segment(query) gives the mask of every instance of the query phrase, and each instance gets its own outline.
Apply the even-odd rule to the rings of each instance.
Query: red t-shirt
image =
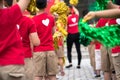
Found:
[[[117,47],[112,48],[112,54],[115,54],[120,52],[120,46],[115,46]],[[116,22],[116,19],[112,19],[109,21],[109,25],[115,24],[119,24]]]
[[[78,29],[78,24],[79,16],[76,14],[72,14],[70,15],[69,15],[67,20],[68,20],[67,28],[67,32],[71,34],[78,33],[79,32]]]
[[[40,41],[41,42],[39,46],[34,47],[34,50],[35,52],[40,51],[47,51],[54,50],[54,46],[53,42],[52,31],[55,24],[55,20],[54,20],[53,16],[50,15],[46,13],[43,13],[39,15],[33,17],[34,22],[35,21],[37,29],[38,34]]]
[[[22,16],[21,10],[20,9],[18,5],[17,4],[9,8],[1,9],[0,10],[0,66],[9,65],[20,64],[24,64],[24,54],[22,48],[22,43],[21,41],[19,32],[16,26],[16,25],[19,21]]]
[[[98,22],[98,27],[102,27],[106,25],[112,25],[117,24],[116,19],[107,19],[101,18]],[[120,52],[120,46],[115,46],[117,47],[112,48],[112,54],[114,54]]]
[[[23,17],[20,21],[18,25],[20,26],[19,30],[22,38],[23,46],[25,57],[25,58],[29,58],[32,57],[32,51],[30,45],[30,41],[29,37],[30,33],[32,33],[37,32],[36,27],[36,26],[33,20],[25,16],[23,16]]]

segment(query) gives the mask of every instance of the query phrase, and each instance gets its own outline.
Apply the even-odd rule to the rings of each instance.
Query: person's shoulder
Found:
[[[55,18],[54,17],[52,14],[48,14],[47,12],[47,16],[51,18]]]
[[[68,17],[69,18],[73,16],[72,14],[69,14]]]
[[[22,16],[22,20],[26,21],[30,20],[30,18],[26,16]]]
[[[2,9],[0,9],[0,11],[9,11],[20,7],[16,4],[10,7],[5,7]]]
[[[20,9],[19,5],[17,4],[14,5],[8,8],[9,9]]]
[[[33,23],[33,19],[27,16],[23,16],[21,20],[21,22],[23,22],[27,24],[32,24]]]
[[[54,16],[50,14],[47,14],[47,18],[49,18],[51,20],[55,20]]]

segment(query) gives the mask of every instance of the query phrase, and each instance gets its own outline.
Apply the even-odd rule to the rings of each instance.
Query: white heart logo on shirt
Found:
[[[120,18],[117,18],[116,21],[116,23],[120,25]]]
[[[76,22],[76,18],[72,18],[72,22],[76,23],[74,22]]]
[[[46,20],[42,20],[42,23],[46,26],[50,25],[49,24],[49,19],[44,19]]]

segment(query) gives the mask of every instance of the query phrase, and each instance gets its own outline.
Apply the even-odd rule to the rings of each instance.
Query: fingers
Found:
[[[84,22],[88,21],[90,16],[89,17],[89,12],[88,14],[84,16],[83,21]]]
[[[84,21],[85,22],[94,18],[95,18],[95,12],[90,12],[86,15],[85,15],[83,19]]]

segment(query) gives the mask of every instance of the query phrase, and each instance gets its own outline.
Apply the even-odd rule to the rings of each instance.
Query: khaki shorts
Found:
[[[60,47],[56,50],[55,51],[56,54],[58,58],[63,57],[64,57],[64,51],[63,46],[58,46]]]
[[[26,80],[34,80],[34,68],[33,59],[31,58],[25,58],[25,72]]]
[[[0,80],[26,80],[25,77],[25,72],[24,74],[25,70],[24,72],[24,66],[23,65],[19,66],[21,65],[10,65],[8,66],[0,66]]]
[[[113,71],[113,69],[114,71],[113,64],[111,53],[111,49],[105,48],[107,47],[102,46],[101,49],[101,63],[102,71],[106,72]]]
[[[33,55],[34,62],[35,66],[35,75],[36,77],[40,76],[44,76],[49,75],[47,76],[52,75],[53,76],[57,74],[58,72],[58,59],[54,51],[47,51],[45,52],[35,52]]]
[[[116,74],[117,80],[120,80],[120,52],[117,56],[113,56],[113,62]]]

